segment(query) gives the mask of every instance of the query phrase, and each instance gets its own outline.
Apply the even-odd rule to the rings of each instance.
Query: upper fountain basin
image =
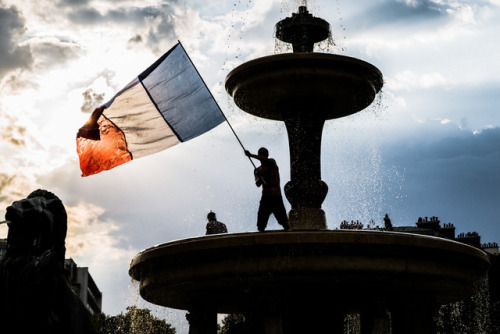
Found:
[[[233,70],[227,75],[225,84],[226,90],[240,109],[259,117],[282,121],[297,114],[301,114],[326,119],[334,119],[350,115],[362,110],[371,104],[383,85],[383,77],[381,72],[374,66],[364,61],[351,57],[321,53],[286,53],[258,58],[243,64]]]

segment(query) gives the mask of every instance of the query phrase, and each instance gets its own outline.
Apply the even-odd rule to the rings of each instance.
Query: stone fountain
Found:
[[[190,333],[216,333],[217,313],[236,313],[251,314],[260,333],[344,333],[344,319],[347,314],[360,314],[361,333],[387,333],[390,327],[393,333],[434,333],[433,317],[439,305],[464,299],[471,295],[475,284],[485,273],[488,267],[488,257],[478,249],[446,239],[393,232],[328,230],[322,204],[329,189],[321,179],[321,136],[325,121],[351,115],[364,109],[371,104],[383,85],[382,73],[371,64],[351,57],[313,52],[313,44],[329,37],[329,23],[310,14],[305,6],[300,6],[299,11],[276,24],[276,37],[293,45],[293,53],[268,56],[249,61],[234,69],[226,78],[226,89],[239,108],[256,116],[285,122],[289,138],[291,171],[290,180],[285,186],[285,194],[292,207],[289,213],[292,232],[276,231],[207,236],[165,243],[143,251],[132,260],[129,272],[132,278],[140,282],[140,295],[153,304],[189,311]]]

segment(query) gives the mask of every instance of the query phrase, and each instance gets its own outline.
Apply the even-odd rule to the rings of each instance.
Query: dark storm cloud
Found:
[[[89,6],[85,6],[84,1],[80,1],[78,6],[72,6],[66,7],[68,19],[75,23],[82,25],[111,24],[125,24],[129,26],[136,26],[138,33],[130,37],[130,44],[144,43],[151,48],[156,51],[155,49],[160,41],[169,40],[174,39],[174,22],[172,4],[177,1],[172,1],[156,7],[150,6],[142,8],[137,7],[127,8],[118,8],[110,10],[106,12],[101,12]],[[153,27],[150,26],[154,20]],[[145,27],[150,27],[148,31]]]
[[[456,224],[458,229],[462,231],[468,231],[475,230],[481,233],[493,232],[500,237],[500,230],[497,226],[499,213],[500,183],[500,127],[483,130],[476,134],[466,131],[458,131],[444,139],[428,140],[401,141],[389,150],[385,150],[387,165],[397,165],[400,170],[404,170],[405,178],[403,190],[407,195],[406,201],[398,207],[401,216],[409,215],[413,218],[420,216],[433,215],[440,216]],[[425,137],[432,136],[432,133],[424,133]]]
[[[103,13],[94,8],[87,6],[78,6],[69,8],[67,16],[72,22],[84,25],[90,24],[105,23],[113,24],[114,23],[122,24],[124,23],[141,25],[145,23],[147,19],[154,19],[168,17],[172,14],[172,10],[170,4],[165,4],[159,7],[154,7],[150,6],[142,8],[137,7],[127,8],[121,8],[113,9]]]
[[[492,129],[486,129],[476,134],[469,134],[463,137],[447,138],[442,140],[430,151],[425,154],[425,159],[440,160],[438,159],[451,160],[463,157],[467,157],[484,161],[491,159],[500,167],[500,128],[494,128]]]
[[[60,7],[61,6],[82,6],[86,5],[90,3],[90,0],[63,0],[59,2]]]
[[[420,133],[412,133],[407,136],[412,140],[406,140],[402,136],[396,144],[391,144],[390,150],[385,150],[389,160],[397,160],[403,166],[411,170],[419,170],[419,173],[425,173],[434,172],[425,166],[440,165],[444,162],[450,162],[445,171],[435,170],[441,174],[446,174],[455,173],[454,170],[477,170],[490,165],[496,165],[500,167],[500,127],[490,128],[474,133],[457,129],[442,130],[445,134],[444,136],[439,133],[439,127],[430,127]],[[452,163],[461,159],[469,159],[475,163],[465,166]],[[462,178],[467,178],[470,174],[464,174]],[[500,173],[495,173],[499,179],[500,182]],[[491,177],[491,174],[485,174],[485,177]]]
[[[446,10],[449,6],[445,4],[437,4],[429,0],[416,0],[409,3],[398,0],[387,0],[379,2],[359,15],[357,22],[366,27],[384,25],[388,25],[396,23],[399,24],[403,21],[407,23],[422,23],[441,18],[447,16]]]
[[[0,0],[0,79],[5,76],[5,74],[13,70],[30,68],[33,62],[33,58],[29,46],[25,45],[19,45],[22,36],[25,31],[25,22],[19,10],[15,6],[6,7]]]

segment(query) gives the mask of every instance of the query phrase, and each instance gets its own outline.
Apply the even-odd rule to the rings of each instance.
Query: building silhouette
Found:
[[[89,272],[89,267],[78,267],[72,258],[69,259],[65,259],[64,271],[69,284],[72,289],[79,297],[91,315],[100,314],[102,309],[102,294]]]

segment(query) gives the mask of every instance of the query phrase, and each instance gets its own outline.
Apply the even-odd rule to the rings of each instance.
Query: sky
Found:
[[[129,262],[138,252],[160,243],[205,235],[206,214],[212,209],[232,233],[256,231],[256,214],[261,191],[253,184],[253,168],[226,123],[195,139],[93,176],[81,178],[74,136],[96,107],[105,102],[180,40],[245,147],[254,153],[264,145],[280,166],[282,185],[290,179],[287,131],[282,123],[257,118],[237,109],[223,87],[226,75],[236,66],[255,58],[291,50],[274,39],[274,25],[306,2],[294,0],[171,1],[157,0],[0,0],[0,218],[11,203],[40,188],[54,192],[64,202],[68,215],[67,256],[89,269],[103,295],[103,311],[111,316],[136,303],[150,307],[177,327],[180,334],[187,332],[184,313],[143,303],[128,275]],[[500,61],[500,43],[500,0],[314,0],[307,1],[310,12],[330,22],[333,43],[322,42],[314,50],[360,58],[379,68],[384,77],[384,87],[370,107],[355,115],[327,122],[323,131],[322,154],[322,178],[330,188],[323,205],[329,230],[337,228],[343,219],[380,223],[387,212],[396,226],[413,226],[419,217],[439,216],[442,223],[454,223],[457,233],[477,231],[485,242],[500,242]],[[7,236],[7,226],[0,226],[0,238]],[[279,229],[279,225],[271,218],[268,229]]]

